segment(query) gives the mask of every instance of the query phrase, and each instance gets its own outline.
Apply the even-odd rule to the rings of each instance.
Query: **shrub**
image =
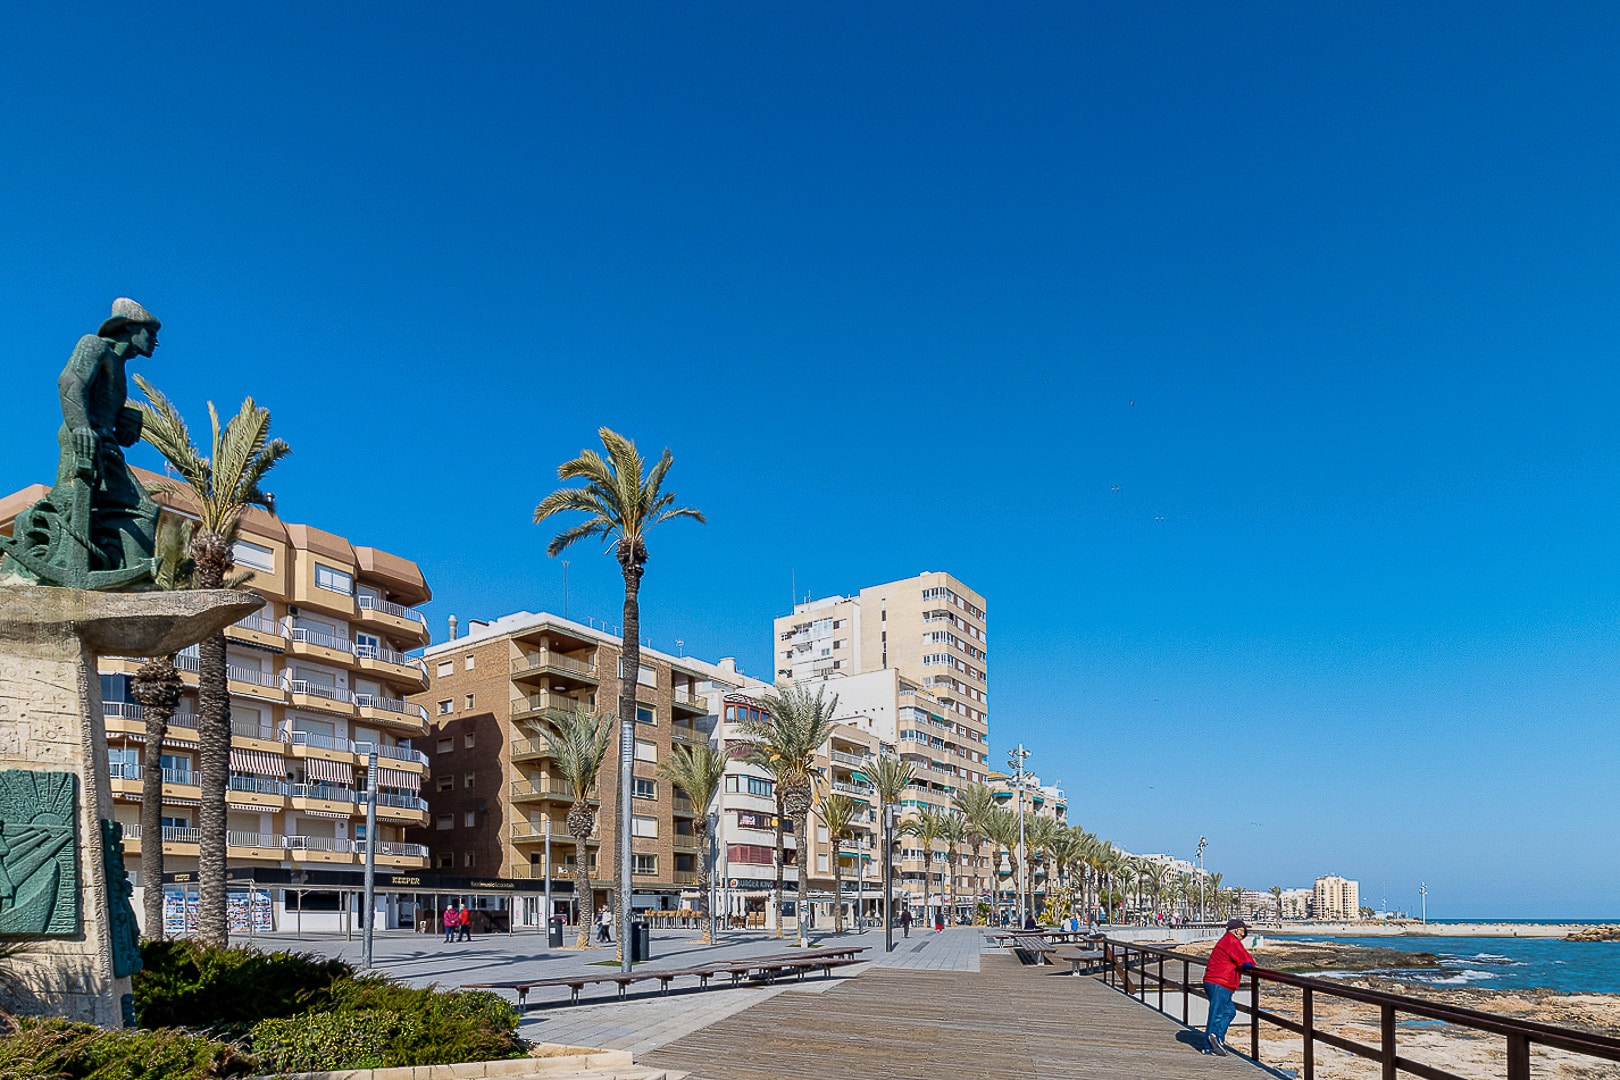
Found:
[[[333,983],[352,975],[353,969],[343,962],[300,953],[261,952],[253,948],[208,946],[189,940],[142,943],[143,970],[133,978],[137,1022],[145,1028],[182,1027],[219,1031],[238,1037],[264,1018],[289,1016],[307,1009],[323,1007]]]
[[[360,1012],[379,1010],[410,1016],[420,1023],[399,1028],[389,1050],[386,1062],[388,1066],[445,1064],[521,1056],[526,1046],[515,1034],[519,1014],[505,999],[489,991],[443,991],[432,988],[413,988],[377,976],[352,978],[333,985],[333,1010]]]
[[[406,1030],[420,1026],[415,1018],[387,1010],[372,1010],[361,1012],[327,1012],[264,1020],[252,1029],[252,1042],[264,1067],[278,1071],[321,1071],[376,1068],[398,1063],[391,1060],[390,1049]]]
[[[95,1026],[53,1018],[19,1018],[14,1032],[0,1039],[0,1076],[7,1078],[51,1078],[55,1080],[216,1080],[258,1073],[259,1062],[232,1044],[181,1031],[104,1030]]]

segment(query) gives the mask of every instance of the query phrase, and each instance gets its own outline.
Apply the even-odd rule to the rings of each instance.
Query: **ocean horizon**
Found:
[[[1323,977],[1352,978],[1363,975],[1380,975],[1417,985],[1512,990],[1546,989],[1562,994],[1596,993],[1620,994],[1620,942],[1571,942],[1559,938],[1483,937],[1428,935],[1417,937],[1360,937],[1352,935],[1310,935],[1290,940],[1332,942],[1413,953],[1432,953],[1441,959],[1439,968],[1397,967],[1358,972],[1323,972]],[[1600,926],[1605,920],[1430,920],[1429,924],[1497,922],[1526,925],[1551,922]]]

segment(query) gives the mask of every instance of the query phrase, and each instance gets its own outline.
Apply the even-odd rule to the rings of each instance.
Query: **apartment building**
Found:
[[[1067,825],[1067,798],[1059,786],[1042,784],[1038,776],[1025,772],[1021,778],[1003,771],[991,771],[985,781],[1000,806],[1017,813],[1021,805],[1026,818],[1048,818]],[[1047,894],[1048,867],[1032,861],[1028,886],[1034,910],[1041,910]],[[1016,892],[1022,885],[1011,873],[1009,865],[998,868],[998,905],[1017,904]]]
[[[1355,920],[1360,918],[1359,887],[1358,882],[1333,875],[1317,878],[1313,888],[1311,913],[1313,918],[1325,920]]]
[[[913,765],[914,780],[901,805],[913,813],[926,806],[948,808],[961,785],[987,782],[988,727],[987,636],[984,598],[947,573],[926,572],[915,577],[862,589],[857,595],[809,600],[775,620],[773,637],[776,672],[779,681],[820,684],[839,696],[838,721],[869,733]],[[904,900],[920,910],[926,895],[931,920],[945,897],[954,898],[962,916],[993,891],[990,857],[961,853],[953,875],[944,842],[928,850],[910,841],[901,850],[900,879]]]
[[[331,929],[353,924],[368,842],[376,840],[376,866],[384,874],[378,917],[389,925],[409,924],[413,899],[389,888],[390,877],[427,868],[427,849],[405,835],[428,820],[422,794],[428,759],[415,744],[428,730],[426,713],[406,698],[428,684],[423,663],[405,654],[429,641],[424,618],[414,608],[432,595],[415,562],[252,509],[244,515],[234,557],[250,588],[268,599],[263,610],[226,630],[232,733],[228,798],[228,873],[235,884],[228,900],[233,933],[297,926]],[[186,692],[164,740],[163,837],[167,926],[181,932],[194,922],[197,857],[197,662],[195,646],[177,658]],[[151,839],[140,834],[143,710],[130,693],[130,679],[142,661],[107,656],[98,662],[116,818],[124,827],[126,861],[138,890],[160,886],[142,874],[141,853]],[[48,490],[36,484],[0,500],[0,530]],[[367,771],[371,751],[378,754],[377,837],[365,836]],[[187,513],[189,500],[183,491],[161,497],[167,512]],[[173,490],[177,485],[156,474],[135,470],[147,486]]]
[[[538,894],[549,873],[554,913],[572,914],[575,852],[565,821],[575,793],[557,769],[541,733],[548,719],[571,714],[579,707],[617,714],[622,677],[620,637],[550,613],[517,612],[489,622],[470,622],[467,633],[426,649],[427,688],[410,699],[427,710],[433,730],[422,745],[430,754],[434,779],[427,796],[430,816],[413,838],[426,845],[434,873],[476,876],[485,886],[525,894],[515,913],[520,926],[542,922]],[[691,824],[700,809],[656,773],[677,744],[710,740],[706,666],[643,647],[638,673],[632,816],[633,903],[638,907],[677,908],[696,881],[700,850]],[[603,903],[613,880],[617,846],[612,827],[618,797],[616,755],[610,751],[591,798],[599,817],[586,854],[593,895],[585,899],[590,912]]]

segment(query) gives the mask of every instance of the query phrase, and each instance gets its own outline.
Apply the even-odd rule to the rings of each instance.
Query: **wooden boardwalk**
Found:
[[[986,954],[979,973],[946,973],[873,968],[820,994],[785,993],[648,1053],[638,1064],[689,1072],[694,1080],[971,1080],[1098,1080],[1174,1080],[1202,1078],[1253,1080],[1266,1074],[1241,1057],[1216,1058],[1196,1049],[1200,1036],[1092,979],[1025,967],[1010,957]]]

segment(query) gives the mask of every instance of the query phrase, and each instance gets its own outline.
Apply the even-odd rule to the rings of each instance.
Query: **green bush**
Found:
[[[386,1010],[372,1010],[363,1012],[327,1012],[264,1020],[252,1029],[252,1042],[264,1067],[278,1071],[321,1071],[376,1068],[398,1063],[391,1060],[390,1049],[409,1030],[420,1026],[415,1018]]]
[[[212,1080],[251,1075],[261,1070],[258,1060],[232,1044],[181,1031],[104,1030],[95,1026],[52,1018],[19,1018],[14,1032],[0,1039],[0,1076],[7,1078],[51,1078],[55,1080]]]
[[[410,1016],[420,1023],[399,1029],[388,1051],[387,1066],[444,1064],[522,1056],[524,1045],[515,1034],[519,1014],[505,999],[489,991],[443,991],[432,988],[414,988],[375,976],[347,979],[333,985],[332,1010],[350,1012],[367,1012],[377,1010]]]
[[[143,970],[133,978],[137,1021],[143,1028],[182,1027],[242,1035],[264,1018],[289,1016],[311,1008],[323,1009],[333,983],[352,976],[354,970],[343,962],[300,953],[262,952],[251,948],[206,946],[191,940],[142,943]]]

